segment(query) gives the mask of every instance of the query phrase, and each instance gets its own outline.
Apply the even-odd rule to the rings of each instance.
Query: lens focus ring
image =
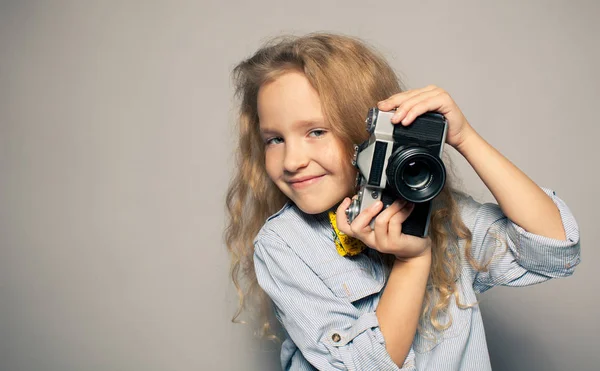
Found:
[[[440,158],[432,154],[422,147],[414,146],[416,147],[401,148],[397,150],[390,156],[386,170],[387,180],[389,186],[401,197],[411,202],[418,203],[429,201],[440,193],[445,183],[446,174],[445,167]]]

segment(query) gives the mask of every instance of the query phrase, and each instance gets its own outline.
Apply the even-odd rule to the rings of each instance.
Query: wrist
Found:
[[[431,261],[431,242],[429,241],[425,249],[419,254],[411,257],[401,256],[395,256],[395,262],[402,264],[423,264],[430,265]]]
[[[472,126],[468,125],[463,130],[461,134],[461,140],[453,147],[464,156],[465,152],[476,140],[479,135],[473,128]]]

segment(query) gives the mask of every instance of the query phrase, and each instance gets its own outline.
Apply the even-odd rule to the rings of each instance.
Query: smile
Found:
[[[291,181],[290,186],[295,189],[301,189],[307,187],[316,183],[322,179],[323,175],[320,176],[318,176],[303,180],[303,181],[296,182],[292,182]]]

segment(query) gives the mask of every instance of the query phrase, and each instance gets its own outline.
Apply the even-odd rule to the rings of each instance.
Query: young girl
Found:
[[[579,260],[579,233],[575,220],[566,205],[550,190],[539,187],[476,133],[448,93],[435,86],[403,91],[392,69],[379,54],[357,39],[333,34],[312,34],[302,37],[276,38],[234,69],[236,88],[241,99],[237,172],[228,190],[227,203],[230,219],[225,238],[232,257],[232,277],[240,293],[240,308],[234,318],[246,307],[246,296],[263,298],[265,316],[269,305],[287,333],[281,351],[281,363],[284,370],[486,370],[491,368],[477,295],[495,285],[522,286],[571,275]],[[410,125],[417,116],[432,110],[444,115],[448,123],[446,142],[464,156],[497,200],[497,204],[481,204],[451,187],[451,180],[434,200],[428,237],[420,238],[402,233],[402,224],[414,206],[400,199],[384,210],[380,202],[365,210],[349,225],[345,212],[355,192],[356,169],[351,164],[353,145],[369,138],[364,122],[368,109],[374,106],[383,111],[395,110],[393,124]],[[367,248],[352,257],[339,255],[335,241],[340,238],[357,238]],[[369,225],[375,216],[374,229]]]

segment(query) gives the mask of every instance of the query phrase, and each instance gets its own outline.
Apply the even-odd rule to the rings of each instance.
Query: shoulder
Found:
[[[450,207],[449,202],[456,204],[456,209],[464,223],[467,224],[474,219],[482,204],[473,199],[473,197],[465,192],[454,188],[450,188],[447,197],[438,197],[433,200],[432,207],[432,212],[433,212]]]
[[[294,259],[298,258],[311,267],[318,267],[329,261],[339,258],[333,237],[333,233],[327,213],[313,215],[304,213],[292,203],[288,203],[280,210],[268,218],[254,240],[255,255],[275,255]]]
[[[476,211],[481,205],[481,203],[477,202],[472,196],[461,190],[454,189],[450,192],[452,197],[461,211]]]
[[[305,239],[312,234],[317,233],[322,229],[324,225],[325,217],[321,215],[314,215],[306,214],[299,209],[295,204],[288,202],[277,212],[269,217],[258,233],[254,241],[255,243],[265,239],[270,239],[277,238],[286,241],[296,238]]]
[[[494,203],[488,202],[483,203],[476,200],[470,195],[460,190],[452,190],[451,192],[452,197],[456,203],[459,215],[464,224],[471,230],[472,230],[484,220],[485,224],[494,222],[503,219],[504,215],[498,205]]]

